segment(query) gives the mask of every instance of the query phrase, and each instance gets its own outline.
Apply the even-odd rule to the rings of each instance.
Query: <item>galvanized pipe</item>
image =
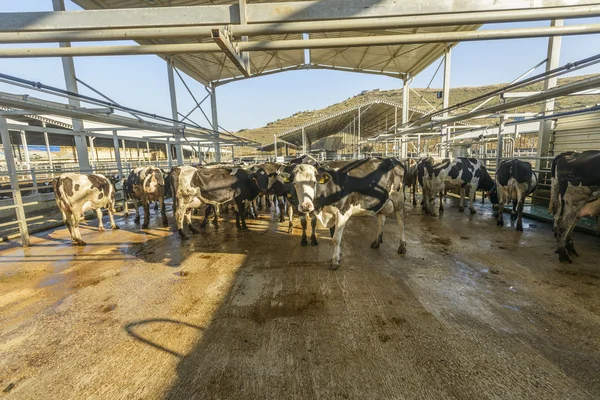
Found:
[[[574,26],[525,28],[502,30],[469,31],[376,36],[314,39],[305,40],[299,39],[289,40],[238,42],[239,51],[267,51],[330,48],[376,46],[435,43],[447,43],[467,41],[562,36],[590,34],[600,33],[600,24],[587,24]],[[128,55],[137,55],[148,54],[167,55],[191,53],[222,52],[221,48],[216,43],[191,43],[183,44],[144,45],[132,46],[95,46],[52,48],[8,48],[0,49],[0,58],[13,58],[75,56]]]
[[[318,21],[230,25],[228,28],[235,37],[277,34],[290,34],[343,31],[371,30],[463,25],[476,25],[486,23],[496,23],[590,17],[600,16],[600,5],[588,5],[584,6],[558,7],[543,9],[505,10],[473,13],[420,15],[357,19],[348,19],[326,22]],[[157,39],[203,38],[209,38],[212,30],[221,26],[180,26],[158,27],[114,28],[108,25],[91,30],[59,30],[0,32],[0,43],[36,43],[66,41],[91,41]]]

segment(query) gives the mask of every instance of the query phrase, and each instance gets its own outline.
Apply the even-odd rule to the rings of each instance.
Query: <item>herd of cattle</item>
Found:
[[[536,189],[537,177],[530,163],[515,159],[503,161],[496,170],[496,180],[492,179],[483,162],[473,158],[443,159],[428,157],[412,161],[393,158],[372,158],[350,161],[334,161],[319,163],[307,155],[285,164],[269,162],[252,166],[230,165],[176,166],[168,174],[153,166],[137,168],[131,172],[123,187],[126,198],[132,200],[136,213],[135,223],[140,223],[139,203],[143,204],[144,214],[143,230],[148,228],[151,202],[160,204],[163,226],[168,226],[164,197],[173,197],[173,210],[179,235],[184,240],[189,239],[183,228],[195,234],[199,232],[192,224],[191,211],[205,204],[204,228],[212,212],[215,226],[221,208],[232,205],[235,211],[237,229],[247,230],[246,216],[256,214],[264,200],[269,207],[271,197],[278,205],[280,222],[284,222],[286,210],[289,222],[287,232],[291,233],[294,213],[299,215],[302,226],[301,245],[308,245],[307,230],[308,218],[311,222],[311,246],[319,245],[315,233],[317,220],[330,231],[333,242],[331,269],[339,267],[341,256],[341,241],[345,225],[351,216],[361,214],[376,215],[378,220],[377,233],[371,247],[378,248],[382,242],[386,217],[395,213],[400,233],[399,254],[405,254],[404,211],[406,186],[413,189],[412,203],[416,206],[417,185],[421,186],[423,194],[421,205],[425,213],[435,215],[434,199],[440,198],[438,212],[443,212],[443,196],[447,190],[458,190],[460,194],[459,211],[464,211],[464,196],[468,195],[470,213],[476,213],[474,206],[476,192],[482,190],[499,209],[496,223],[502,227],[504,205],[513,202],[511,218],[517,219],[516,230],[523,231],[522,215],[525,198]],[[568,263],[577,253],[573,247],[572,232],[579,218],[600,214],[600,151],[562,153],[553,160],[551,172],[552,182],[550,211],[554,216],[554,233],[557,239],[559,259]],[[109,179],[102,175],[66,173],[53,180],[55,197],[74,243],[84,246],[79,230],[79,222],[87,210],[96,210],[99,222],[99,230],[103,230],[101,208],[107,208],[112,229],[119,229],[114,221],[116,177]]]

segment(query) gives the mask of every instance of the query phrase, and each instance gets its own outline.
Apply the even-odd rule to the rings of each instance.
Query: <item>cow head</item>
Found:
[[[249,175],[249,176],[255,183],[258,189],[261,193],[266,193],[269,187],[270,178],[266,172],[263,168],[259,168],[254,172]]]
[[[158,188],[160,186],[164,187],[165,183],[164,182],[163,172],[158,168],[150,168],[147,173],[143,183],[143,188],[146,193],[154,193]]]
[[[329,183],[332,178],[330,174],[326,172],[319,173],[314,166],[307,164],[300,164],[295,167],[293,172],[294,178],[294,185],[299,201],[298,210],[302,213],[309,213],[315,210],[314,200],[316,199],[317,191],[319,185],[325,185]]]
[[[485,167],[481,166],[479,168],[481,169],[482,175],[479,181],[477,189],[489,192],[495,187],[495,182],[491,177],[489,173]]]
[[[497,205],[499,202],[498,194],[496,185],[494,185],[494,187],[490,190],[489,194],[490,202]]]

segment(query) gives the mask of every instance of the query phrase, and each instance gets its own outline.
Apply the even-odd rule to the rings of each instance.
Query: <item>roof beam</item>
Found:
[[[241,54],[236,46],[231,42],[230,37],[227,32],[220,29],[212,29],[212,38],[230,60],[242,74],[246,77],[250,77],[250,73],[247,67],[246,61]]]
[[[250,30],[251,24],[266,23],[278,24],[299,21],[332,21],[362,18],[378,18],[396,16],[411,16],[439,14],[478,13],[488,11],[504,11],[531,10],[556,7],[565,7],[589,5],[598,5],[597,1],[591,0],[456,0],[439,0],[430,2],[383,0],[376,2],[369,0],[336,0],[318,1],[275,2],[246,4],[247,23]],[[241,24],[239,5],[211,5],[180,7],[156,7],[50,12],[20,12],[0,14],[0,32],[23,32],[59,30],[90,30],[123,28],[127,29],[145,27],[168,27],[221,26],[231,24]],[[543,18],[564,18],[561,15]]]
[[[600,33],[600,24],[584,24],[574,26],[544,27],[491,30],[427,33],[358,37],[348,37],[304,40],[300,39],[286,40],[241,42],[237,44],[239,51],[267,51],[330,48],[336,48],[431,43],[450,43],[464,41],[471,41],[524,38],[580,35]],[[129,55],[153,54],[162,55],[168,54],[201,53],[213,53],[222,51],[217,43],[190,43],[183,44],[140,45],[132,46],[91,46],[56,48],[0,48],[0,58],[54,57],[73,56]]]

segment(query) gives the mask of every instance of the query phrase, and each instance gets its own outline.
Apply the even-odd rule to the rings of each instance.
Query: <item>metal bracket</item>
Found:
[[[232,62],[242,74],[246,77],[250,77],[250,72],[248,68],[245,60],[242,54],[232,40],[232,37],[229,30],[224,29],[212,29],[211,34],[212,38],[215,42],[223,51]]]

